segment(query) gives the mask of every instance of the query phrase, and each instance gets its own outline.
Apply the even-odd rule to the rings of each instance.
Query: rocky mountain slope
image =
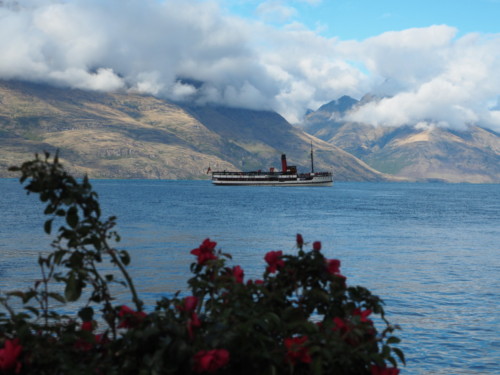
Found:
[[[344,115],[349,111],[355,111],[360,104],[356,99],[343,97],[322,106],[317,111],[309,113],[304,124],[304,129],[311,134],[356,156],[377,170],[397,176],[419,181],[436,181],[482,183],[500,183],[500,134],[493,131],[475,126],[465,130],[455,130],[448,128],[432,127],[418,128],[409,126],[397,127],[386,127],[342,121]]]
[[[0,177],[13,176],[6,171],[8,166],[16,165],[33,157],[34,152],[59,150],[61,160],[70,171],[79,175],[86,173],[93,178],[146,178],[177,179],[208,178],[206,172],[209,165],[212,170],[241,170],[262,169],[272,166],[280,167],[280,153],[286,153],[290,163],[308,170],[310,143],[314,145],[316,169],[333,170],[335,180],[366,181],[391,180],[391,177],[378,172],[355,157],[335,146],[314,137],[292,126],[276,113],[216,107],[206,107],[182,106],[153,97],[120,93],[109,94],[58,88],[30,83],[0,81]]]

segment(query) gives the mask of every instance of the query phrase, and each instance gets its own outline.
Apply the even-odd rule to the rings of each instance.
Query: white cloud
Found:
[[[380,125],[398,126],[407,124],[414,125],[422,121],[432,121],[441,126],[463,128],[471,124],[478,124],[500,129],[500,125],[490,111],[488,103],[500,94],[500,74],[496,68],[500,61],[500,35],[488,35],[470,34],[455,40],[455,30],[446,26],[435,26],[430,28],[408,30],[397,33],[386,33],[352,46],[363,59],[374,77],[378,77],[380,84],[374,85],[372,90],[383,96],[390,96],[377,102],[369,103],[347,117],[347,120],[365,122]]]
[[[144,72],[137,75],[137,80],[134,85],[129,91],[137,91],[138,93],[147,94],[158,95],[164,88],[164,86],[161,82],[161,74],[156,71],[150,72]],[[177,96],[182,97],[189,95],[189,90],[185,88],[181,87],[181,85],[175,86],[171,91],[177,100]]]
[[[294,2],[301,3],[305,3],[311,5],[318,5],[324,1],[322,0],[294,0]]]
[[[261,3],[257,6],[256,12],[262,19],[273,22],[284,22],[290,19],[297,14],[297,10],[293,7],[286,5],[284,1],[276,0],[269,0]]]
[[[259,109],[275,109],[292,122],[299,121],[307,108],[316,108],[345,94],[358,98],[368,92],[384,96],[382,101],[368,103],[348,119],[381,125],[434,124],[462,127],[470,123],[479,123],[500,131],[498,108],[492,108],[500,94],[500,35],[469,34],[458,38],[456,28],[443,25],[385,33],[362,41],[342,41],[335,38],[326,38],[298,23],[291,22],[280,27],[271,26],[263,21],[249,21],[228,14],[217,1],[183,0],[18,0],[0,4],[0,79],[27,79],[93,90],[131,90],[177,100],[189,100]],[[294,15],[294,7],[300,0],[289,2],[273,0],[261,3],[260,12],[285,20]],[[311,5],[318,4],[319,0],[301,0]]]
[[[88,71],[76,68],[69,68],[63,71],[56,71],[48,73],[48,77],[56,83],[58,83],[80,89],[98,91],[116,91],[124,88],[125,86],[123,80],[114,73],[112,69],[108,68],[100,68],[95,72],[88,72]]]

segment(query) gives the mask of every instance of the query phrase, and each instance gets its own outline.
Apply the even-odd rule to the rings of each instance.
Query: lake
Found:
[[[401,346],[408,358],[401,374],[497,374],[500,366],[500,185],[379,183],[337,183],[332,187],[216,187],[205,181],[97,180],[92,184],[99,194],[104,216],[118,215],[118,231],[123,238],[118,247],[128,250],[132,257],[131,271],[143,300],[151,306],[160,296],[186,290],[186,280],[190,277],[189,266],[195,258],[188,253],[208,237],[218,243],[218,247],[233,255],[233,263],[242,265],[247,279],[260,276],[264,269],[264,254],[271,250],[295,251],[295,235],[301,232],[306,242],[322,241],[325,256],[342,260],[342,271],[349,284],[365,286],[385,300],[388,319],[403,328],[396,334],[403,340]],[[26,196],[17,180],[0,178],[0,290],[25,288],[39,275],[35,257],[41,251],[50,249],[50,238],[43,233],[42,206],[35,196]]]

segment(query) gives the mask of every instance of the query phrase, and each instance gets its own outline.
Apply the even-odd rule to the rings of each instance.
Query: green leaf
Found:
[[[100,239],[96,236],[95,236],[93,237],[92,237],[91,241],[96,250],[101,250],[102,248],[102,244]]]
[[[76,278],[74,273],[72,273],[67,281],[65,291],[65,297],[67,301],[72,302],[78,300],[81,294],[82,290],[82,283],[77,279]]]
[[[71,228],[75,228],[78,224],[79,219],[78,216],[77,208],[74,206],[72,206],[67,212],[66,216],[66,220],[68,224]]]
[[[66,301],[63,296],[57,293],[51,292],[47,294],[49,295],[48,296],[58,301],[58,302],[65,303]]]
[[[93,307],[84,307],[78,312],[78,316],[85,322],[92,321],[93,319],[94,312],[92,308]]]
[[[15,296],[20,298],[24,298],[25,293],[21,291],[9,291],[11,292],[7,292],[6,295],[11,296]]]
[[[390,356],[388,359],[391,364],[395,367],[397,367],[397,363],[394,357]]]
[[[56,264],[60,264],[64,256],[67,252],[66,250],[59,250],[54,253],[54,263]]]
[[[266,321],[268,321],[272,329],[280,326],[281,322],[281,321],[280,317],[276,314],[272,312],[268,312],[263,316],[263,320]]]
[[[392,348],[393,352],[398,356],[402,363],[406,365],[405,357],[403,351],[398,348]]]
[[[128,253],[128,252],[123,250],[123,251],[120,252],[120,258],[122,263],[126,266],[130,263],[130,257]]]
[[[397,344],[401,342],[401,341],[398,337],[392,336],[387,339],[387,344]]]
[[[44,231],[48,234],[52,233],[51,232],[52,225],[53,219],[48,219],[50,220],[45,221],[44,227]]]
[[[25,293],[24,294],[22,298],[23,299],[23,303],[26,303],[34,297],[37,295],[36,291],[32,290],[29,291]]]
[[[39,309],[36,308],[31,306],[26,306],[25,309],[33,313],[34,315],[39,316],[40,312],[39,313]]]
[[[73,252],[69,258],[68,263],[70,267],[75,269],[79,269],[84,266],[83,265],[84,255],[82,252],[76,251],[74,252]]]
[[[29,314],[23,313],[18,313],[14,315],[17,320],[24,320],[26,321],[32,318],[31,317]]]

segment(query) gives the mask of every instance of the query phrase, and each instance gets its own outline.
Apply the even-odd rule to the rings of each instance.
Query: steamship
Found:
[[[281,155],[282,171],[275,171],[274,167],[267,171],[236,172],[224,171],[216,171],[212,172],[212,183],[221,186],[311,186],[332,186],[333,180],[331,172],[314,172],[313,152],[311,147],[311,173],[297,173],[297,166],[288,166],[285,153]]]

